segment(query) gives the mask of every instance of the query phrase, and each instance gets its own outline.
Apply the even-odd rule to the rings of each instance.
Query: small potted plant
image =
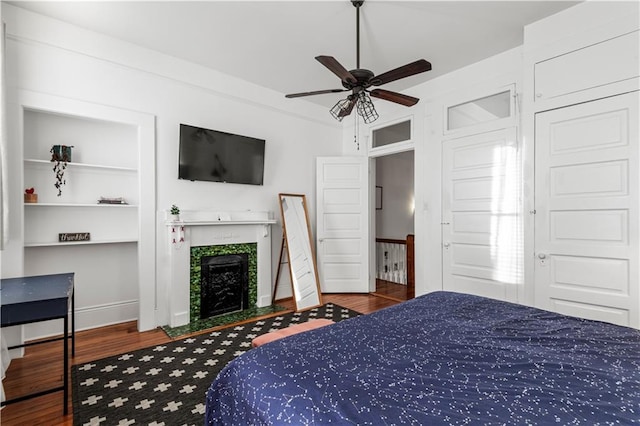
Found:
[[[171,220],[174,221],[178,221],[180,220],[179,213],[180,215],[180,210],[178,206],[174,204],[173,204],[170,209]]]
[[[67,167],[67,163],[71,161],[71,154],[73,146],[59,145],[53,145],[49,152],[53,155],[50,161],[54,163],[53,171],[55,176],[55,181],[54,185],[58,192],[57,196],[60,197],[62,193],[62,186],[66,184],[66,179],[64,179],[64,174]]]

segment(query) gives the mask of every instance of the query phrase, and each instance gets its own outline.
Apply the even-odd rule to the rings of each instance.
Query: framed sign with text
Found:
[[[86,232],[77,232],[75,233],[59,233],[58,236],[58,241],[61,242],[73,242],[90,241],[90,233]]]

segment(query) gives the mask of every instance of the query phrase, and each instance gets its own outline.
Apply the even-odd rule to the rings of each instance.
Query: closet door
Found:
[[[638,92],[634,92],[540,113],[535,117],[535,206],[535,293],[537,306],[562,313],[636,327],[640,327],[639,306],[640,301],[639,266],[639,223]]]

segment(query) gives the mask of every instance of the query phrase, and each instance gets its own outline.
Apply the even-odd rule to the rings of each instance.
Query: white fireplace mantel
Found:
[[[220,245],[248,243],[257,243],[257,307],[269,306],[272,302],[271,263],[271,249],[270,226],[276,223],[271,212],[227,212],[185,211],[180,214],[180,221],[167,221],[169,259],[171,273],[168,287],[169,313],[169,326],[176,327],[190,323],[190,248],[196,246]]]

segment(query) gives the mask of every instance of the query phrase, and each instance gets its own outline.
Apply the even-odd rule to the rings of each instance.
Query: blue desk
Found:
[[[64,415],[68,411],[67,406],[69,386],[69,358],[68,341],[70,336],[72,342],[72,355],[75,356],[75,326],[74,273],[57,274],[14,278],[0,280],[1,327],[13,326],[58,319],[64,319],[63,337],[49,339],[8,347],[11,349],[29,346],[63,339],[64,345],[64,363],[63,386],[45,390],[4,401],[2,405],[13,403],[63,390],[63,399]],[[69,311],[71,311],[71,337],[69,333]]]

